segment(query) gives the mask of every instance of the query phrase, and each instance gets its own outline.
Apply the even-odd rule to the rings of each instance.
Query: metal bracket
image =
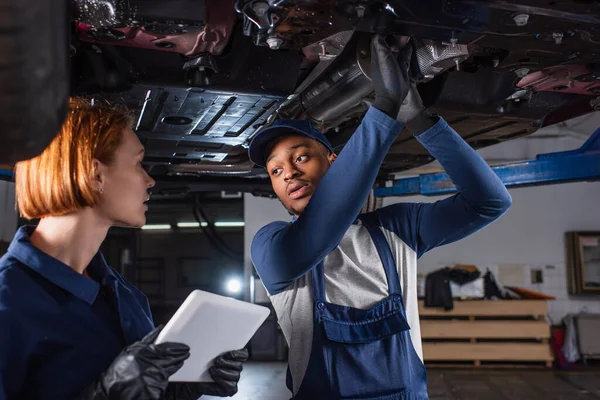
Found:
[[[593,181],[600,180],[600,127],[593,134],[579,149],[568,151],[542,154],[538,155],[536,159],[496,166],[491,168],[501,180],[506,187],[520,187],[583,181]],[[402,179],[396,180],[391,187],[375,188],[375,196],[380,197],[420,195],[432,196],[453,193],[458,191],[446,173],[433,173]]]

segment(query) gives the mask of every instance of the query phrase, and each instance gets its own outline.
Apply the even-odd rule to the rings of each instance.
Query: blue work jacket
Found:
[[[0,260],[0,400],[48,400],[71,399],[109,367],[114,358],[122,351],[125,346],[139,340],[154,327],[147,298],[136,288],[108,266],[100,251],[95,255],[87,270],[92,279],[78,273],[68,266],[34,247],[29,239],[35,228],[27,225],[18,230],[7,252]]]

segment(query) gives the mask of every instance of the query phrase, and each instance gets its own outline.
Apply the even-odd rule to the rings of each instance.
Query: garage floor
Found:
[[[580,372],[559,372],[536,369],[532,370],[522,369],[493,370],[483,369],[428,369],[428,376],[430,400],[596,400],[600,399],[600,370]],[[285,386],[286,363],[263,363],[249,362],[245,366],[238,394],[230,399],[239,400],[286,400],[290,398],[289,392]],[[203,399],[219,399],[215,397],[204,396]]]

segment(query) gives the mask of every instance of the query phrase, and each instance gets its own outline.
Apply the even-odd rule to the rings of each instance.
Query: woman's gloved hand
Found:
[[[159,344],[153,343],[162,329],[162,326],[153,330],[141,340],[125,348],[115,359],[108,369],[79,395],[76,400],[135,400],[139,399],[152,400],[162,399],[167,389],[169,377],[182,367],[184,362],[190,355],[188,346],[180,343],[167,342]]]
[[[377,34],[372,37],[371,46],[371,77],[375,92],[375,99],[373,106],[383,112],[392,118],[396,118],[402,102],[408,94],[410,82],[408,72],[411,63],[412,53],[412,46],[408,45],[403,48],[398,56],[392,52],[385,40],[385,36]]]
[[[173,383],[169,384],[164,400],[196,400],[202,395],[208,395],[222,397],[227,397],[235,395],[238,390],[238,384],[243,367],[243,363],[248,359],[248,353],[246,349],[242,349],[229,352],[215,359],[214,366],[208,370],[214,382],[206,383]]]

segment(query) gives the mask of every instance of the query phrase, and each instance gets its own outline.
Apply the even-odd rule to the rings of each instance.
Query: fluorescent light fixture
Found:
[[[231,278],[227,283],[226,287],[228,292],[232,294],[237,294],[241,291],[242,285],[240,280],[236,278]]]
[[[169,224],[149,224],[141,227],[142,230],[167,230],[171,229],[171,225]]]
[[[206,227],[208,224],[206,222],[202,222],[201,224],[198,222],[181,222],[177,223],[177,225],[178,228],[197,228],[201,226]]]
[[[245,226],[245,222],[241,221],[218,221],[214,223],[215,228],[216,227],[243,227]]]

